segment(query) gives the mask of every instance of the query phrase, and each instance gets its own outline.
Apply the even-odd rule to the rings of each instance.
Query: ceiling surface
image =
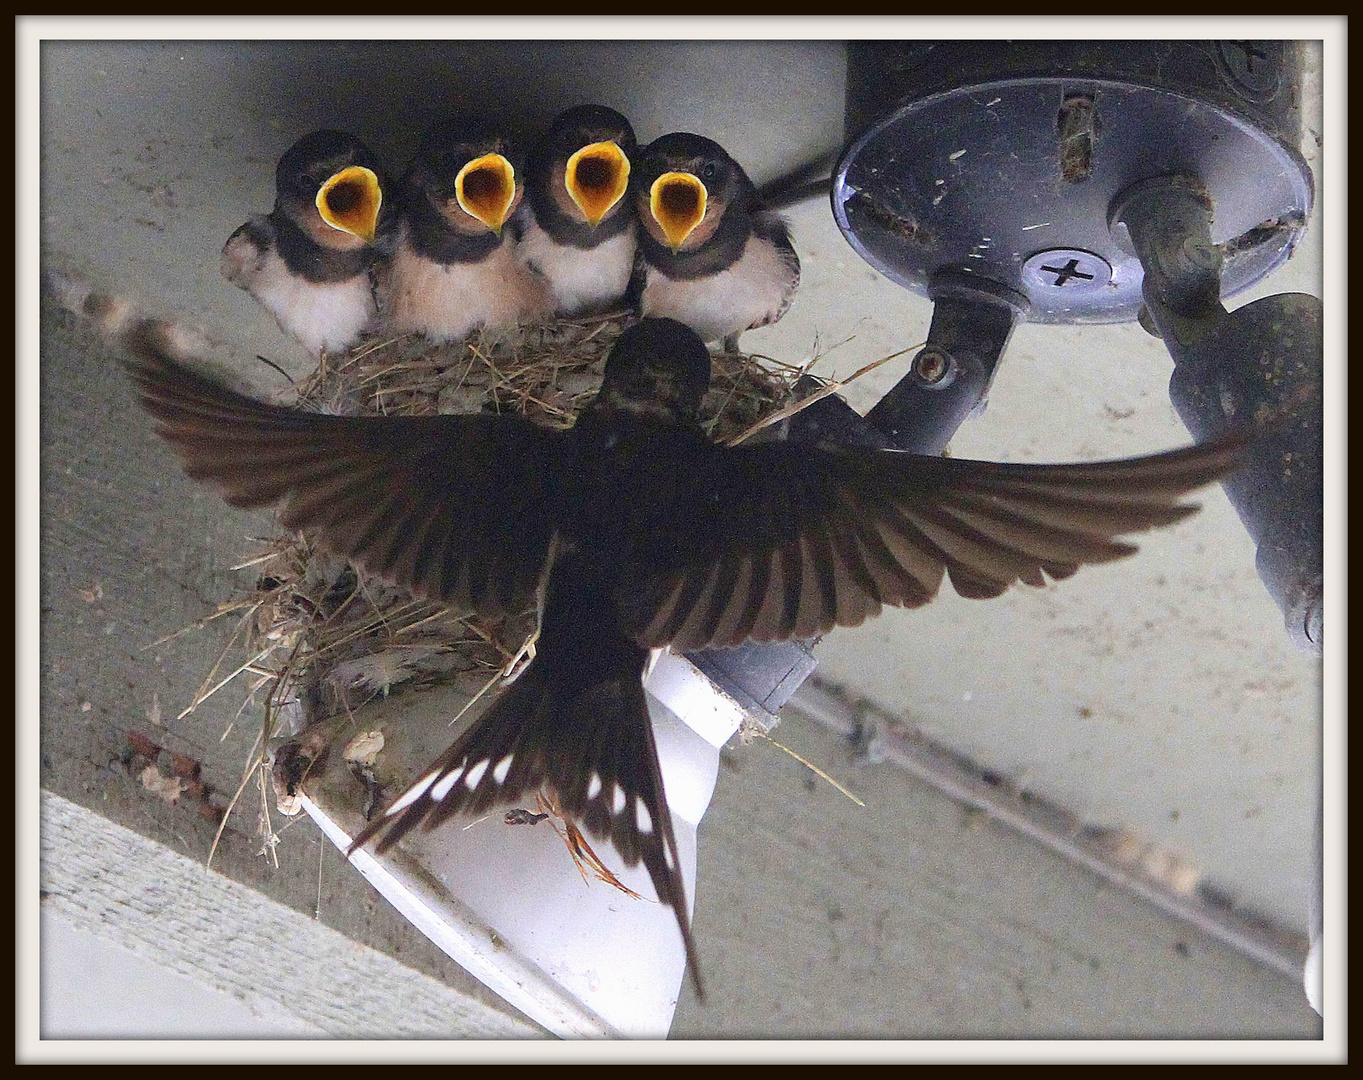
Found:
[[[719,140],[759,184],[842,145],[844,53],[838,42],[565,43],[45,42],[41,49],[41,240],[44,261],[204,330],[219,356],[261,389],[279,391],[281,379],[253,358],[262,354],[296,375],[310,363],[253,301],[220,278],[217,252],[232,229],[273,203],[273,162],[299,135],[324,125],[352,129],[398,169],[428,121],[450,111],[485,110],[514,129],[532,129],[566,106],[592,100],[624,111],[643,143],[672,130],[691,130]],[[1319,783],[1321,660],[1294,649],[1254,570],[1254,547],[1219,488],[1200,494],[1201,514],[1141,539],[1138,555],[1041,589],[1020,587],[988,603],[945,595],[921,611],[890,610],[859,629],[834,631],[817,647],[818,677],[1092,825],[1120,829],[1169,854],[1242,906],[1299,931],[1305,927]],[[43,367],[44,605],[70,616],[43,622],[45,787],[80,790],[92,777],[57,760],[101,745],[97,725],[122,730],[153,705],[169,714],[187,689],[170,676],[126,686],[116,658],[78,675],[80,657],[115,640],[129,657],[173,622],[199,619],[229,585],[225,572],[258,522],[167,476],[169,458],[143,430],[117,377],[88,352]],[[1171,448],[1190,441],[1168,402],[1169,354],[1135,324],[1076,327],[1020,325],[1010,343],[983,415],[966,423],[951,444],[953,456],[1036,462],[1097,460]],[[814,373],[839,377],[924,339],[931,306],[863,264],[840,236],[826,202],[815,199],[787,211],[803,274],[799,294],[780,324],[743,335],[744,349],[796,363],[815,356]],[[176,596],[158,609],[153,571],[127,570],[123,615],[103,618],[100,602],[70,599],[102,577],[100,543],[113,536],[131,565],[140,556],[177,577]],[[1232,306],[1271,292],[1321,292],[1320,226],[1314,218],[1292,262]],[[905,373],[912,350],[848,386],[846,399],[863,413]],[[1305,158],[1319,163],[1319,58],[1308,64]],[[218,748],[209,724],[185,736],[208,755],[242,742],[244,723]],[[85,428],[120,432],[108,453],[81,441]],[[76,712],[116,691],[124,708]],[[160,613],[138,626],[138,608]]]

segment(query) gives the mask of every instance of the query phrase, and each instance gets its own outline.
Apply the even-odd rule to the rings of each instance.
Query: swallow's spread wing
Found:
[[[516,418],[491,416],[386,417],[330,416],[264,404],[236,393],[170,359],[156,343],[155,324],[148,323],[145,339],[129,341],[137,361],[128,365],[144,406],[159,421],[158,431],[177,451],[189,476],[215,485],[234,506],[254,507],[283,502],[282,524],[306,532],[324,547],[424,597],[489,615],[513,614],[530,607],[544,566],[552,530],[547,489],[560,434]]]
[[[1253,436],[1242,434],[1186,449],[1134,459],[1074,465],[1003,464],[878,451],[781,443],[703,451],[694,462],[689,483],[672,488],[665,511],[638,515],[650,525],[635,534],[639,555],[618,593],[627,624],[641,644],[689,649],[820,635],[837,625],[854,627],[884,606],[917,607],[933,600],[946,574],[959,594],[977,599],[998,596],[1018,580],[1037,586],[1072,574],[1083,564],[1111,561],[1137,550],[1115,537],[1178,521],[1198,509],[1178,499],[1232,470]]]

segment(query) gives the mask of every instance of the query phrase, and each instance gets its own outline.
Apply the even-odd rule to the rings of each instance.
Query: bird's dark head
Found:
[[[559,212],[594,227],[626,205],[622,200],[628,189],[631,170],[631,157],[638,151],[634,133],[628,120],[613,109],[596,105],[584,105],[564,111],[556,118],[531,163],[530,170],[539,197],[552,199]],[[537,199],[536,212],[543,212]]]
[[[699,336],[684,324],[667,318],[646,318],[625,331],[617,341],[607,357],[603,382],[595,404],[603,408],[650,416],[670,422],[694,422],[710,382],[711,362],[709,351]]]
[[[523,185],[518,174],[519,160],[507,138],[478,124],[453,121],[439,123],[428,130],[403,181],[405,200],[424,199],[457,231],[470,234],[500,233],[505,222],[514,213],[523,196]]]
[[[754,189],[745,172],[717,142],[689,133],[672,133],[656,140],[641,151],[633,176],[637,216],[653,239],[675,251],[695,250],[712,237],[729,208],[746,213],[754,197]]]
[[[373,243],[378,228],[385,186],[382,170],[375,155],[357,137],[341,131],[321,130],[302,137],[280,158],[276,170],[277,205],[323,246],[345,250]]]

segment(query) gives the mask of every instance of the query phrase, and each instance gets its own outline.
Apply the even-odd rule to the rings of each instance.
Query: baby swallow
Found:
[[[786,312],[799,281],[800,265],[783,219],[763,208],[745,171],[715,142],[689,133],[674,133],[655,140],[640,153],[634,177],[635,212],[642,226],[639,239],[643,277],[639,306],[642,315],[670,317],[686,324],[708,341],[723,341],[727,351],[734,351],[740,332],[773,323]]]
[[[555,121],[527,165],[526,195],[530,210],[518,247],[518,256],[549,282],[558,314],[571,315],[608,308],[624,296],[631,280],[636,248],[635,223],[626,195],[636,142],[632,128],[624,116],[606,107],[587,105],[565,111]]]
[[[521,205],[524,188],[506,140],[495,134],[449,123],[435,126],[426,136],[399,188],[397,247],[386,271],[382,293],[387,324],[395,333],[423,332],[432,343],[459,341],[479,327],[502,328],[547,319],[555,309],[547,282],[516,259],[513,230],[505,227]]]
[[[667,646],[687,650],[820,635],[836,626],[856,626],[887,604],[913,608],[934,599],[945,576],[965,597],[997,597],[1019,579],[1033,586],[1136,551],[1115,537],[1180,520],[1196,510],[1179,497],[1233,469],[1250,439],[1243,435],[1144,458],[1076,465],[1000,464],[837,445],[776,442],[727,448],[710,442],[696,418],[710,373],[710,354],[695,333],[671,319],[648,319],[624,332],[608,357],[601,389],[570,430],[551,430],[515,416],[344,417],[270,406],[238,394],[174,362],[156,323],[144,323],[128,337],[140,399],[193,478],[215,484],[233,506],[283,505],[281,522],[367,570],[431,600],[492,616],[517,614],[538,603],[540,628],[535,658],[483,715],[352,843],[352,851],[378,836],[381,853],[412,829],[525,799],[547,784],[589,834],[609,839],[629,866],[643,861],[661,903],[673,909],[699,989],[679,859],[641,682],[651,648]]]
[[[271,214],[252,218],[233,233],[222,250],[221,270],[229,281],[252,294],[275,318],[282,330],[300,342],[312,355],[340,352],[352,344],[376,314],[371,269],[375,259],[385,192],[381,171],[375,157],[359,139],[343,132],[324,130],[304,136],[281,157],[276,170],[276,203]]]

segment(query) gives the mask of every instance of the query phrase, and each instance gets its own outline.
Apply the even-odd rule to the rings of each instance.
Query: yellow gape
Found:
[[[565,188],[591,225],[596,226],[627,192],[630,173],[630,162],[626,155],[614,141],[587,144],[568,157],[565,173]]]
[[[490,153],[468,162],[457,174],[455,184],[456,199],[463,210],[499,235],[515,197],[515,174],[511,163],[501,154]]]
[[[334,174],[323,183],[316,196],[315,203],[322,220],[331,227],[358,237],[369,243],[373,241],[382,200],[382,194],[377,174],[364,166],[350,166]]]
[[[700,179],[691,173],[669,172],[661,175],[653,184],[650,191],[650,210],[673,250],[677,251],[705,216],[708,194],[705,186]]]

